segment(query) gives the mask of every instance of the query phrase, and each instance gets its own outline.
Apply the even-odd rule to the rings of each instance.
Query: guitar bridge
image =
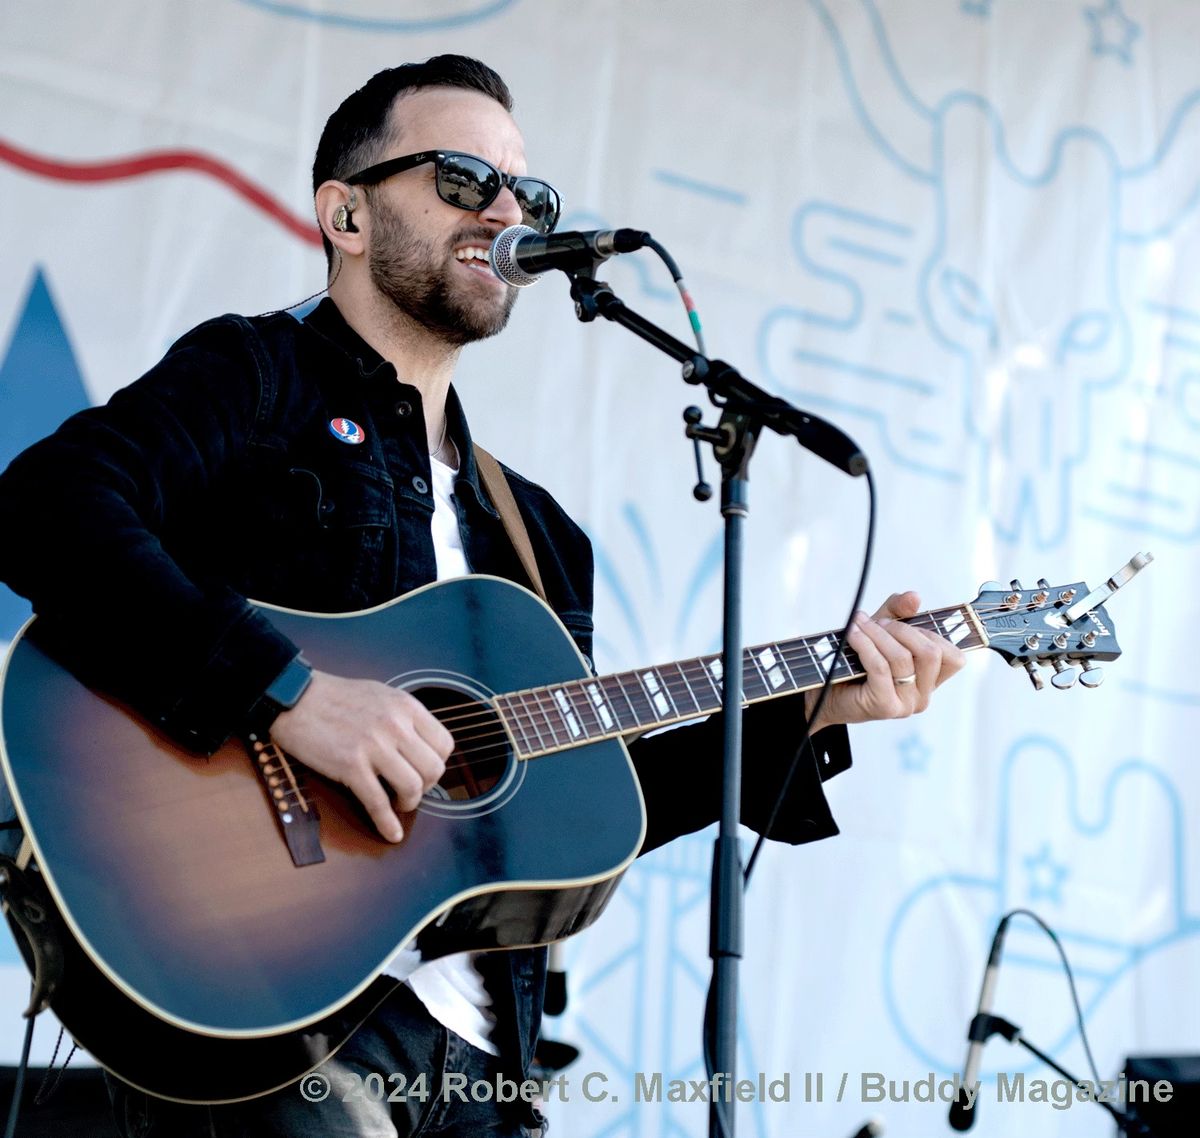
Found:
[[[253,755],[255,768],[267,792],[294,864],[298,867],[325,862],[325,856],[320,843],[320,819],[316,804],[306,790],[301,767],[293,762],[279,746],[270,740],[265,742],[252,735],[249,740]]]

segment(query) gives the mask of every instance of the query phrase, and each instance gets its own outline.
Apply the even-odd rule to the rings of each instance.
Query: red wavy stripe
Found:
[[[0,160],[34,175],[67,182],[106,182],[177,170],[190,170],[205,174],[227,187],[270,217],[299,239],[313,245],[321,245],[320,233],[315,223],[302,220],[236,170],[214,158],[192,151],[158,151],[122,159],[90,162],[69,162],[45,158],[17,148],[0,139]]]

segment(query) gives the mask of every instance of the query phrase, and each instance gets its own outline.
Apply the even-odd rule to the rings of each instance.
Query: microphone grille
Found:
[[[514,287],[526,287],[537,282],[541,278],[527,272],[518,265],[513,252],[518,242],[528,235],[538,236],[536,230],[529,226],[518,224],[509,227],[500,232],[493,241],[489,253],[489,259],[492,270],[500,279]]]

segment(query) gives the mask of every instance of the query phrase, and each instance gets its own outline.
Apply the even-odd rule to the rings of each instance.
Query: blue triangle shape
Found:
[[[39,266],[35,273],[6,353],[0,364],[0,468],[5,467],[23,449],[53,431],[65,418],[90,404],[72,346],[52,297],[44,274]],[[29,604],[0,585],[0,640],[9,640],[29,615]],[[6,540],[23,540],[15,535],[8,535]]]

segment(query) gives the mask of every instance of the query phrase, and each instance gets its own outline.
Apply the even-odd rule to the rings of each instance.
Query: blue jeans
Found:
[[[400,986],[327,1062],[297,1083],[249,1102],[208,1106],[191,1106],[153,1098],[111,1077],[108,1081],[117,1127],[124,1138],[529,1138],[545,1125],[533,1106],[514,1093],[521,1081],[502,1071],[499,1059],[479,1050],[432,1019],[408,987]]]

